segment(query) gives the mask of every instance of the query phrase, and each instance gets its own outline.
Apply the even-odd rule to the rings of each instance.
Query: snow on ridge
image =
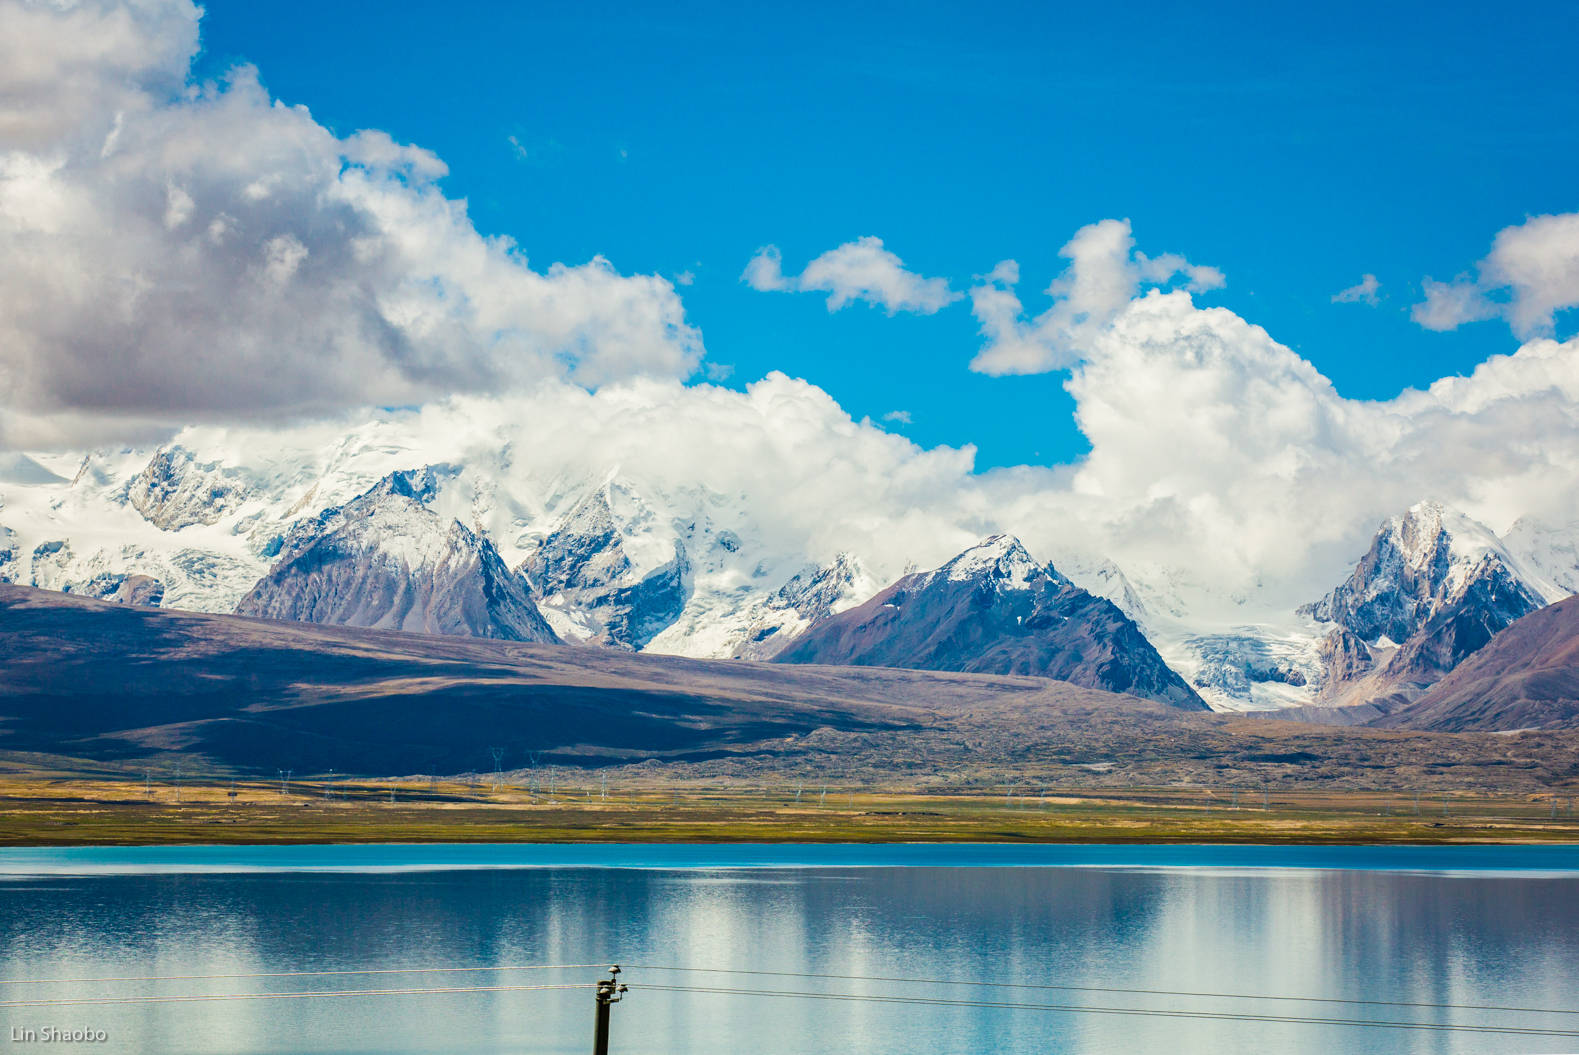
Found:
[[[1551,523],[1536,517],[1523,517],[1515,522],[1503,539],[1504,547],[1522,568],[1524,578],[1540,591],[1547,603],[1553,603],[1579,592],[1579,521],[1562,524]]]
[[[1033,558],[1018,539],[1010,535],[1000,534],[990,537],[964,551],[946,563],[928,578],[928,582],[938,575],[955,582],[986,578],[991,579],[1001,589],[1028,589],[1036,582],[1048,575],[1048,571]]]

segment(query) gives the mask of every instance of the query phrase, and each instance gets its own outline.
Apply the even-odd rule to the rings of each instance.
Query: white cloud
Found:
[[[961,298],[943,278],[926,278],[904,268],[902,259],[885,248],[881,239],[867,236],[826,251],[811,261],[798,277],[783,274],[781,253],[776,246],[764,246],[751,258],[741,279],[759,291],[828,292],[828,310],[837,311],[856,299],[885,308],[890,315],[900,311],[931,314]]]
[[[1346,399],[1313,365],[1228,310],[1196,308],[1185,292],[1152,292],[1125,308],[1108,329],[1094,336],[1067,384],[1092,450],[1077,470],[1070,493],[1093,547],[1139,565],[1155,561],[1238,590],[1281,582],[1289,600],[1323,587],[1356,556],[1379,519],[1426,497],[1446,501],[1502,530],[1525,511],[1568,518],[1579,512],[1579,342],[1531,341],[1512,355],[1492,357],[1467,378],[1450,378],[1383,402]]]
[[[1579,213],[1534,216],[1522,224],[1508,227],[1496,234],[1491,251],[1477,266],[1475,276],[1461,275],[1449,283],[1424,279],[1425,300],[1413,308],[1413,319],[1429,330],[1451,330],[1467,322],[1503,317],[1520,339],[1554,335],[1556,312],[1579,306]]]
[[[1366,273],[1362,277],[1360,282],[1333,295],[1331,299],[1333,303],[1362,303],[1373,306],[1379,303],[1378,291],[1381,285],[1374,274]]]
[[[884,413],[881,420],[902,425],[909,425],[913,422],[911,411],[897,409]]]
[[[1200,293],[1224,286],[1224,275],[1215,267],[1194,265],[1175,253],[1151,258],[1135,250],[1129,220],[1106,219],[1083,227],[1058,252],[1071,262],[1045,292],[1055,303],[1035,319],[1024,321],[1024,308],[1014,288],[1019,282],[1019,264],[1012,260],[1002,261],[970,291],[973,313],[987,342],[971,363],[971,369],[990,375],[1033,374],[1067,368],[1078,360],[1092,338],[1103,331],[1143,287],[1170,284],[1181,277],[1189,290]]]
[[[479,235],[461,202],[446,198],[435,182],[447,172],[440,158],[375,130],[337,138],[304,109],[273,101],[249,66],[233,69],[222,83],[189,84],[186,67],[197,46],[198,10],[185,0],[45,4],[0,0],[0,307],[0,424],[10,442],[60,442],[199,419],[314,414],[349,405],[418,403],[454,391],[502,389],[556,376],[595,386],[633,375],[689,376],[701,357],[701,342],[670,282],[657,276],[621,276],[606,260],[534,270],[511,240]]]

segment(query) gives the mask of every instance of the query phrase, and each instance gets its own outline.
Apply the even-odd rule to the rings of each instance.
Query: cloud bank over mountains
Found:
[[[439,185],[446,167],[434,154],[371,130],[340,138],[299,108],[272,99],[249,66],[207,85],[188,81],[200,12],[185,0],[0,3],[0,448],[65,448],[162,440],[189,423],[183,444],[252,452],[320,443],[371,418],[419,420],[422,449],[392,447],[393,469],[464,458],[508,436],[511,457],[563,463],[566,472],[621,472],[723,495],[811,560],[854,549],[891,577],[908,561],[934,565],[991,532],[1013,532],[1040,555],[1093,554],[1219,589],[1230,619],[1235,598],[1261,591],[1275,604],[1312,600],[1359,554],[1379,520],[1427,497],[1458,507],[1500,531],[1525,513],[1563,522],[1579,520],[1579,339],[1554,340],[1556,314],[1579,301],[1579,215],[1538,217],[1501,233],[1474,277],[1426,285],[1419,321],[1437,329],[1502,316],[1527,343],[1473,371],[1381,402],[1346,399],[1317,368],[1248,320],[1195,299],[1225,282],[1218,269],[1138,250],[1128,221],[1109,218],[1082,228],[1058,251],[1069,263],[1041,313],[1027,317],[1016,261],[1002,261],[962,296],[944,279],[917,275],[875,237],[826,251],[790,277],[773,246],[755,256],[743,278],[757,289],[825,292],[831,311],[861,300],[890,312],[934,313],[966,297],[984,340],[970,367],[995,376],[1064,370],[1091,453],[1075,465],[975,471],[973,448],[924,447],[850,414],[816,384],[774,373],[740,391],[691,382],[704,350],[674,285],[659,276],[623,275],[605,260],[536,268],[509,239],[484,236]]]

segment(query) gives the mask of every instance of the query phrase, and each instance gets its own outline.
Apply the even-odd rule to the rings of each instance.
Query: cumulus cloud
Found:
[[[1106,330],[1094,336],[1067,384],[1092,451],[1077,467],[1070,494],[1091,544],[1139,567],[1154,563],[1240,590],[1281,583],[1287,600],[1323,587],[1357,555],[1379,520],[1426,497],[1448,502],[1502,530],[1524,512],[1571,519],[1579,510],[1579,342],[1530,341],[1511,355],[1492,357],[1467,378],[1451,377],[1383,402],[1346,399],[1312,364],[1229,310],[1196,308],[1187,292],[1153,292],[1128,305]]]
[[[904,268],[902,259],[885,248],[881,239],[867,236],[826,251],[811,261],[797,277],[783,274],[781,250],[771,245],[759,249],[742,273],[742,280],[758,291],[828,292],[828,310],[837,311],[856,299],[884,308],[890,315],[903,311],[930,315],[961,298],[943,278],[926,278]]]
[[[447,198],[436,184],[447,171],[437,156],[373,130],[338,138],[301,108],[273,101],[250,66],[237,67],[219,83],[191,84],[186,70],[197,45],[198,9],[185,0],[48,4],[0,0],[0,316],[0,380],[9,439],[24,442],[70,439],[82,426],[106,430],[202,418],[314,414],[352,404],[411,404],[456,391],[502,389],[560,376],[592,387],[634,375],[689,376],[701,359],[701,343],[668,279],[619,274],[606,259],[535,270],[510,239],[484,237],[472,225],[463,202]]]
[[[1080,358],[1092,337],[1102,332],[1144,287],[1166,285],[1182,279],[1185,288],[1199,293],[1224,286],[1224,274],[1214,267],[1194,265],[1175,253],[1151,258],[1136,250],[1129,220],[1108,219],[1082,227],[1058,253],[1071,262],[1045,292],[1055,303],[1035,319],[1024,320],[1024,308],[1015,290],[1020,278],[1016,260],[1002,261],[970,290],[972,309],[986,343],[970,364],[972,370],[991,375],[1032,374],[1067,368]]]
[[[1579,213],[1534,216],[1522,224],[1508,227],[1496,234],[1490,254],[1477,265],[1475,275],[1464,274],[1447,283],[1427,278],[1422,283],[1425,299],[1413,308],[1413,319],[1429,330],[1450,330],[1468,322],[1502,317],[1521,339],[1554,335],[1556,313],[1579,305]]]
[[[1380,283],[1374,274],[1366,273],[1362,277],[1360,282],[1333,295],[1331,299],[1333,303],[1363,303],[1374,307],[1379,301],[1378,291],[1380,287]]]

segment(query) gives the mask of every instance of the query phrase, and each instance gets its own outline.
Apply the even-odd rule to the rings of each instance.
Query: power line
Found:
[[[469,993],[594,989],[597,983],[568,983],[507,986],[430,987],[338,990],[321,990],[279,993],[211,994],[173,994],[150,996],[0,1001],[0,1008],[84,1006],[94,1005],[154,1004],[188,1002],[208,1002],[359,997],[364,996],[398,996]]]
[[[1579,1010],[1469,1004],[1347,999],[1343,998],[1163,990],[1155,989],[1107,987],[1089,987],[1053,984],[857,975],[845,974],[663,966],[626,963],[626,968],[670,972],[728,974],[775,977],[933,985],[944,985],[1072,992],[1107,993],[1198,998],[1327,1003],[1366,1006],[1570,1015],[1579,1015]]]
[[[1372,1000],[1322,997],[1064,985],[990,980],[986,981],[827,973],[626,964],[626,969],[682,973],[698,973],[907,984],[1176,997],[1340,1004],[1344,1005],[1540,1014],[1579,1015],[1579,1010],[1478,1004]],[[587,964],[546,964],[475,966],[421,966],[373,969],[305,970],[301,971],[36,979],[0,979],[0,985],[192,981],[389,975],[393,974],[500,973],[523,971],[604,969],[606,962]]]
[[[642,983],[635,987],[641,990],[732,995],[744,995],[860,1002],[1046,1011],[1287,1024],[1336,1025],[1449,1032],[1468,1032],[1558,1037],[1579,1037],[1579,1031],[1530,1027],[1392,1021],[1345,1018],[1260,1015],[1240,1013],[1110,1007],[916,997],[690,986],[670,986]]]

